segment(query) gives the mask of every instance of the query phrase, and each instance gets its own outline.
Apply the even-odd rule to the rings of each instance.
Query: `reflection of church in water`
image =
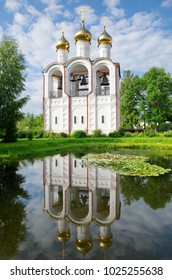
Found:
[[[107,250],[112,246],[113,240],[113,235],[111,231],[111,226],[114,221],[120,219],[120,205],[119,182],[119,175],[112,171],[99,168],[88,168],[83,165],[81,159],[77,159],[70,155],[63,157],[57,155],[57,156],[46,158],[44,162],[44,186],[45,190],[44,211],[52,220],[57,221],[58,226],[57,233],[57,239],[62,242],[63,250],[67,241],[71,238],[70,225],[76,227],[77,231],[75,246],[77,250],[85,256],[92,248],[93,244],[91,230],[91,224],[93,223],[98,227],[99,231],[97,238],[100,247],[104,248],[105,256]]]

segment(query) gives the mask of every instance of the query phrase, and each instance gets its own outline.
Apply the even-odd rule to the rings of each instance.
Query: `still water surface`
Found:
[[[105,259],[154,259],[172,259],[172,172],[156,177],[142,177],[122,176],[111,170],[99,168],[87,168],[83,165],[82,160],[70,155],[63,156],[57,155],[30,162],[0,165],[0,259],[41,259],[59,260],[64,259],[94,259],[98,260]],[[158,157],[152,156],[150,160],[154,163],[167,168],[172,168],[172,160],[167,157]]]

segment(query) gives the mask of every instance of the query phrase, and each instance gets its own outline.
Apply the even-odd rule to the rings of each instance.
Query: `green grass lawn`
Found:
[[[48,155],[52,155],[58,153],[62,154],[71,153],[69,152],[76,154],[88,152],[95,150],[96,151],[101,151],[103,152],[119,148],[142,149],[150,149],[156,151],[167,151],[172,154],[172,138],[158,137],[147,138],[145,137],[133,137],[125,138],[127,137],[115,138],[111,138],[107,137],[103,138],[88,138],[81,138],[77,139],[73,138],[67,138],[45,139],[35,139],[31,140],[23,139],[18,140],[16,143],[0,143],[0,160],[15,159],[19,160],[22,159],[40,158]]]

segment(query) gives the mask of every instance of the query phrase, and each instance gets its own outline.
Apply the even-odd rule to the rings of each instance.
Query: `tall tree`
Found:
[[[17,41],[13,39],[11,39],[4,37],[0,43],[0,129],[4,134],[3,142],[13,142],[17,140],[16,127],[17,121],[21,119],[22,115],[21,108],[26,104],[28,100],[28,96],[21,97],[21,95],[25,89],[25,74],[24,76],[25,64],[24,55],[19,51],[19,47]]]
[[[0,164],[0,259],[11,259],[11,257],[15,257],[19,248],[20,244],[24,241],[26,232],[26,226],[25,222],[26,216],[26,203],[23,202],[30,198],[30,197],[27,191],[22,187],[25,181],[25,177],[19,172],[19,163],[15,162],[16,163],[4,164],[5,165]]]
[[[145,123],[151,127],[156,129],[160,124],[170,120],[171,116],[172,104],[171,100],[172,88],[172,78],[170,74],[165,72],[166,71],[162,68],[152,67],[149,71],[145,72],[145,73],[141,79],[143,88],[142,89],[142,94],[141,98],[142,100],[140,103],[140,108],[142,119]]]
[[[129,70],[125,71],[124,70],[123,80],[121,83],[120,91],[121,99],[121,126],[125,128],[135,128],[139,126],[140,124],[139,119],[139,115],[138,104],[140,100],[141,85],[139,76],[135,75]]]

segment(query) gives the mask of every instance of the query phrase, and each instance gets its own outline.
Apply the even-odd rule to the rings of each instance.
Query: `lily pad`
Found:
[[[101,154],[87,154],[86,156],[82,157],[83,162],[85,166],[90,167],[92,166],[97,167],[109,168],[114,170],[120,174],[134,176],[158,176],[166,173],[172,170],[161,167],[156,165],[153,165],[147,162],[149,158],[148,157],[131,155],[109,154],[111,153],[103,153]]]

